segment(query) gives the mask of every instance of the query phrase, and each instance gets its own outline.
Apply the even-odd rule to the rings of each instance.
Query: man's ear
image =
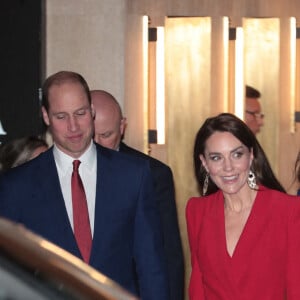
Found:
[[[50,125],[49,118],[48,114],[44,106],[42,106],[41,111],[42,109],[42,113],[43,119],[46,125],[48,126]]]
[[[124,136],[127,125],[127,121],[126,117],[123,117],[121,120],[120,129],[121,135]]]
[[[91,114],[93,119],[95,119],[96,113],[96,111],[95,111],[93,103],[91,105]]]

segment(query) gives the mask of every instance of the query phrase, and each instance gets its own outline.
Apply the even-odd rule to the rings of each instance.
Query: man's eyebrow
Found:
[[[112,133],[114,131],[105,131],[107,132],[97,133],[99,135],[107,135]]]
[[[64,114],[68,114],[65,112],[52,112],[53,115]]]

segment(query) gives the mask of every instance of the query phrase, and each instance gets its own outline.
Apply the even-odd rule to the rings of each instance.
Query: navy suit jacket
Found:
[[[160,161],[154,158],[132,148],[121,142],[120,144],[119,151],[149,161],[154,183],[156,194],[156,200],[161,221],[165,255],[166,253],[170,293],[172,300],[182,300],[184,297],[184,264],[182,247],[179,230],[175,197],[173,175],[171,169],[166,165]]]
[[[160,229],[160,222],[157,209],[153,200],[154,195],[153,182],[149,166],[145,161],[96,145],[97,149],[97,177],[94,231],[90,265],[111,278],[128,290],[136,294],[138,290],[142,299],[156,300],[161,299],[169,299],[169,295],[165,260]],[[78,257],[81,257],[68,217],[61,189],[52,149],[52,147],[35,159],[18,167],[12,169],[0,177],[0,215],[23,224],[28,228]],[[135,271],[138,275],[139,287],[136,286]]]

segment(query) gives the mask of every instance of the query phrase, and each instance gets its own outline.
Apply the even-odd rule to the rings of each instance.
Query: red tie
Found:
[[[90,224],[86,197],[83,185],[78,170],[79,166],[81,162],[78,160],[73,160],[73,170],[71,183],[72,187],[72,197],[73,213],[74,233],[78,246],[84,261],[88,264],[90,256],[92,242],[92,238]]]

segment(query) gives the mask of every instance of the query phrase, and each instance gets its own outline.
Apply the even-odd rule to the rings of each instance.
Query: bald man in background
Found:
[[[177,215],[173,177],[171,169],[160,161],[149,156],[126,145],[122,140],[126,126],[126,120],[123,116],[120,106],[116,99],[108,92],[101,90],[91,91],[92,102],[96,113],[94,122],[95,126],[95,133],[94,138],[95,142],[105,147],[129,154],[149,161],[155,188],[157,205],[163,230],[164,248],[166,256],[169,281],[171,300],[182,300],[184,297],[184,268],[182,248],[179,230]]]

